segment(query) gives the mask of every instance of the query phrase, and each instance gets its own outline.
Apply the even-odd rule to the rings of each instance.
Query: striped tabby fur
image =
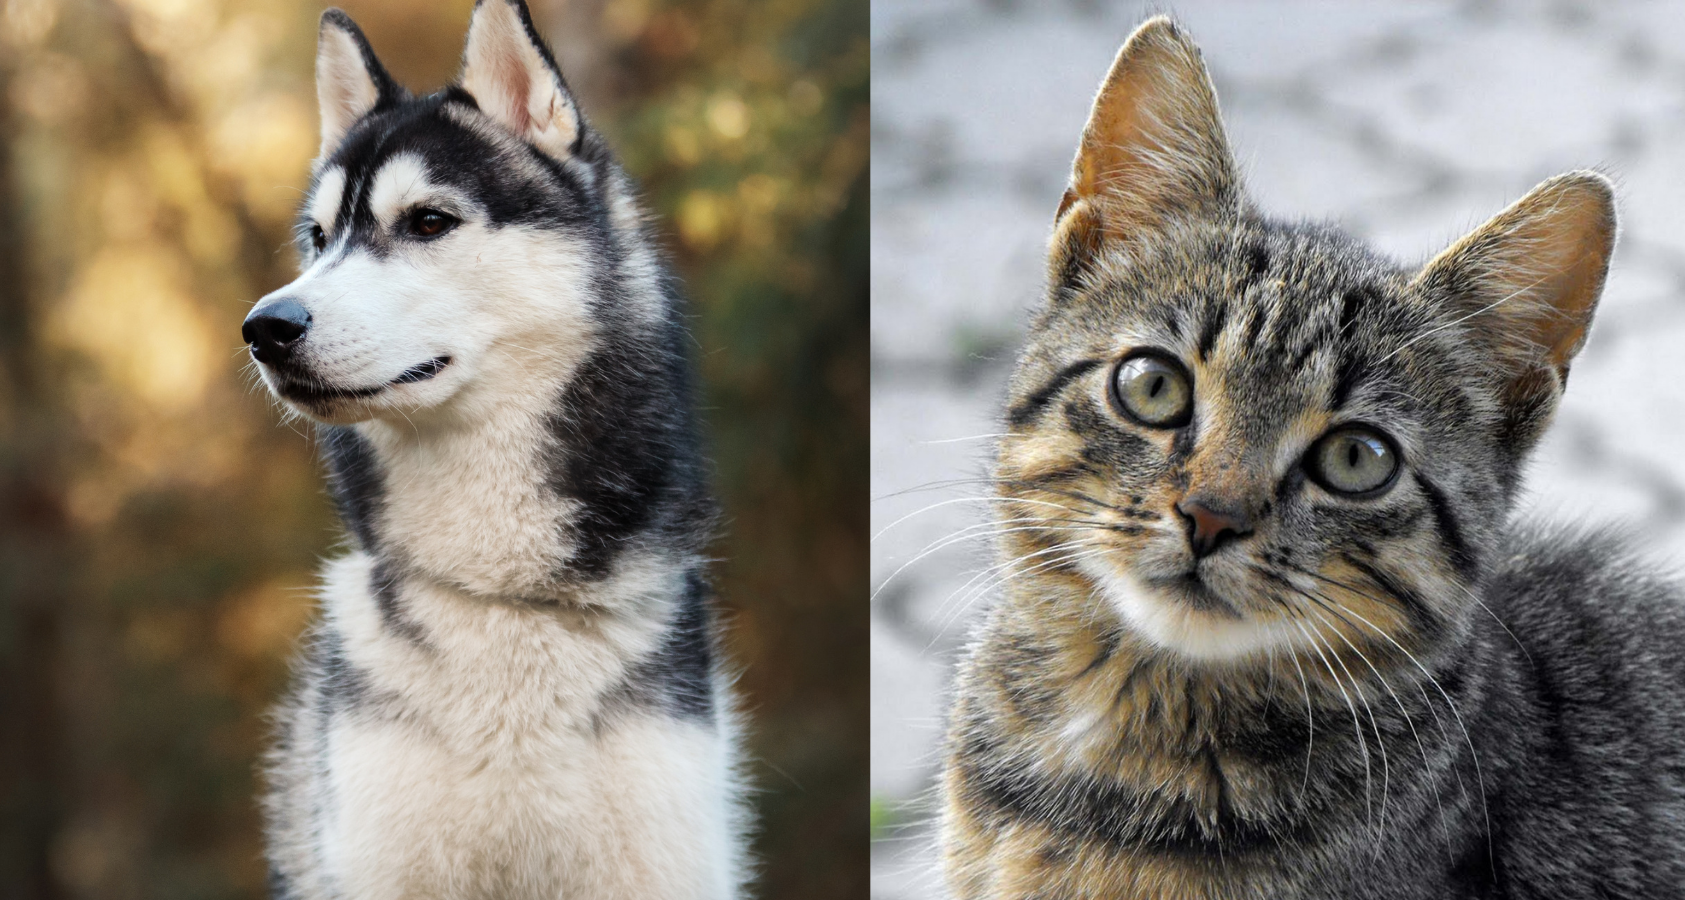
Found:
[[[1680,896],[1685,882],[1685,624],[1676,590],[1632,564],[1615,538],[1526,529],[1509,521],[1524,461],[1550,420],[1601,293],[1616,231],[1609,182],[1588,171],[1553,178],[1422,268],[1400,266],[1331,229],[1266,219],[1242,195],[1198,49],[1162,17],[1146,23],[1125,44],[1095,103],[1052,237],[1048,293],[1013,378],[995,478],[1007,588],[974,637],[959,673],[944,760],[942,840],[947,881],[958,898],[1423,898]],[[1153,428],[1120,398],[1116,373],[1145,349],[1184,375],[1193,395],[1185,423]],[[1380,486],[1342,493],[1313,458],[1325,436],[1366,428],[1397,467]]]

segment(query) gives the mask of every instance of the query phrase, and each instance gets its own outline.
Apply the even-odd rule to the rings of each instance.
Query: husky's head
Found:
[[[659,319],[664,311],[627,299],[658,292],[614,290],[602,271],[654,270],[617,236],[639,229],[623,177],[579,108],[520,0],[482,0],[473,12],[460,82],[430,96],[412,97],[386,73],[355,23],[337,9],[322,16],[316,67],[323,139],[297,229],[304,270],[296,280],[258,301],[241,328],[267,386],[290,407],[320,422],[344,424],[372,419],[457,420],[517,398],[510,395],[566,380],[612,322]]]

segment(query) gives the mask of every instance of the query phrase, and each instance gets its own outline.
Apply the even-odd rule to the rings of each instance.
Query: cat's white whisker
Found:
[[[1527,648],[1509,627],[1487,604],[1460,582],[1453,579],[1447,579],[1447,581],[1461,591],[1471,600],[1482,608],[1493,620],[1507,634],[1526,657],[1530,665],[1536,665],[1530,652]]]
[[[1354,732],[1358,738],[1365,768],[1365,796],[1366,816],[1371,828],[1374,823],[1372,792],[1371,758],[1367,741],[1364,737],[1355,704],[1326,655],[1323,654],[1321,642],[1313,635],[1314,628],[1307,630],[1301,618],[1292,620],[1304,634],[1311,647],[1318,655],[1350,709],[1354,726]]]
[[[1380,852],[1385,831],[1386,810],[1389,797],[1390,777],[1390,767],[1382,733],[1372,707],[1360,683],[1329,641],[1324,638],[1330,652],[1346,674],[1352,685],[1353,691],[1364,706],[1374,732],[1383,770],[1383,795],[1376,830],[1375,853]],[[1370,662],[1344,635],[1333,622],[1323,615],[1314,607],[1303,608],[1314,615],[1347,644],[1366,663]]]
[[[1289,566],[1295,571],[1377,603],[1385,602],[1357,587],[1314,571],[1296,566]],[[1443,738],[1448,741],[1451,739],[1448,727],[1418,679],[1415,685]],[[1456,780],[1459,791],[1465,802],[1469,799],[1468,789],[1457,769],[1453,767],[1452,772]],[[1343,604],[1339,604],[1343,610],[1371,628],[1379,631],[1378,627],[1360,614]],[[1384,632],[1380,632],[1382,636],[1387,638],[1402,652],[1408,653]]]
[[[974,598],[965,592],[973,588],[982,579],[985,583],[977,589],[980,595],[995,586],[986,580],[994,574],[1005,571],[1017,564],[1032,558],[1076,546],[1068,542],[1062,541],[1052,546],[1022,554],[1014,558],[980,570],[948,595],[936,611],[936,615],[941,616],[956,597],[965,594],[963,602],[968,605]],[[943,628],[952,622],[944,621]]]
[[[1404,719],[1420,752],[1425,770],[1432,768],[1425,746],[1413,721],[1401,699],[1385,676],[1361,649],[1341,632],[1340,637],[1369,668],[1386,691],[1392,698]],[[1445,840],[1448,859],[1454,859],[1448,822],[1438,780],[1430,778],[1429,783],[1434,793]],[[1349,611],[1336,599],[1312,588],[1300,590],[1308,596],[1321,599],[1325,609],[1346,621],[1342,613]]]
[[[940,501],[906,514],[880,529],[870,540],[874,543],[891,530],[915,517],[949,505],[965,503],[1022,503],[1040,505],[1064,511],[1076,515],[1088,515],[1084,511],[1059,504],[1030,498],[986,497],[964,497]]]
[[[1417,668],[1442,696],[1461,729],[1475,768],[1478,782],[1478,792],[1481,802],[1486,831],[1489,855],[1493,853],[1491,837],[1490,815],[1487,805],[1484,779],[1476,749],[1467,725],[1449,694],[1440,683],[1419,660],[1383,629],[1371,622],[1360,614],[1348,607],[1345,609],[1355,617],[1369,626],[1403,653]]]
[[[1092,528],[1092,523],[1067,524],[1056,520],[1051,526],[1041,527],[1026,527],[997,532],[985,531],[972,531],[972,529],[984,529],[996,527],[995,523],[982,523],[972,526],[968,526],[959,533],[940,539],[931,543],[885,578],[868,598],[869,602],[874,601],[885,588],[910,567],[933,554],[947,548],[966,541],[996,536],[1014,531],[1033,530],[1052,530],[1062,528],[1073,528],[1079,525],[1088,525]]]
[[[975,601],[989,592],[1016,579],[1037,573],[1053,566],[1072,563],[1099,555],[1105,548],[1095,548],[1044,561],[1029,569],[1015,569],[1014,566],[1047,552],[1083,548],[1085,541],[1074,544],[1065,543],[1045,550],[1023,555],[993,568],[997,571],[1004,570],[1004,574],[998,574],[965,596],[940,625],[931,643],[926,648],[927,652]],[[949,601],[945,600],[943,606],[947,606]]]
[[[1310,689],[1297,653],[1288,653],[1289,657],[1293,662],[1301,680],[1306,703],[1307,726],[1306,756],[1304,777],[1300,792],[1301,804],[1308,791],[1309,782],[1314,746],[1314,714]]]
[[[1027,436],[1008,432],[998,432],[950,438],[919,441],[918,444],[928,446],[941,445],[996,438],[1010,438]]]

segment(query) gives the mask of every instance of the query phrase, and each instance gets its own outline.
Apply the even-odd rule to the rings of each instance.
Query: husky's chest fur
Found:
[[[316,420],[334,497],[356,548],[324,569],[321,610],[269,759],[268,816],[273,889],[278,898],[725,898],[737,895],[743,875],[743,831],[731,705],[715,656],[703,550],[712,518],[693,415],[680,300],[649,244],[628,182],[579,112],[519,0],[483,0],[473,15],[462,85],[414,99],[389,80],[356,27],[337,11],[324,15],[317,69],[324,142],[302,219],[304,274],[254,307],[244,329],[266,384],[292,408]]]
[[[702,665],[681,673],[656,673],[638,664],[659,657],[675,628],[649,616],[487,603],[448,588],[415,586],[401,590],[404,627],[395,629],[381,602],[382,576],[374,559],[360,552],[331,564],[326,574],[316,668],[289,713],[291,729],[276,768],[275,814],[300,826],[278,836],[277,855],[300,857],[299,896],[588,897],[723,897],[735,888],[731,765],[729,739],[711,717],[712,684],[685,682],[708,674]],[[660,576],[645,579],[646,598],[626,598],[641,607],[698,590],[701,584],[663,584]],[[651,700],[667,709],[639,708]],[[676,618],[695,614],[679,605]]]

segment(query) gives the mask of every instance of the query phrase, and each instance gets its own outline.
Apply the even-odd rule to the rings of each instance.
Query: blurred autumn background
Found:
[[[311,73],[319,0],[0,0],[0,895],[9,898],[232,898],[264,895],[254,762],[296,638],[313,612],[313,569],[339,537],[309,445],[242,376],[238,326],[251,301],[293,277],[287,234],[317,137]],[[864,0],[536,0],[533,10],[586,108],[642,182],[690,288],[717,484],[728,513],[716,573],[749,712],[764,897],[858,897],[867,894],[865,531],[866,527],[868,10]],[[472,1],[344,0],[391,71],[412,90],[433,90],[454,76]]]

